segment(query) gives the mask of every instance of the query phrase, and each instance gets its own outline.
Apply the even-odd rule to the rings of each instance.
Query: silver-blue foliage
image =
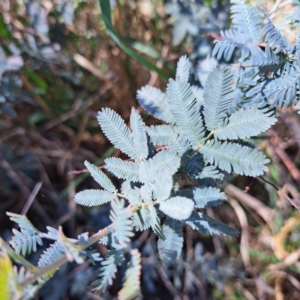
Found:
[[[113,145],[129,157],[125,160],[113,157],[105,159],[105,172],[92,164],[85,162],[87,169],[102,189],[78,192],[75,196],[75,202],[82,205],[91,206],[102,205],[110,202],[111,208],[110,219],[112,223],[96,236],[96,242],[105,243],[109,249],[108,254],[102,262],[100,270],[100,278],[96,283],[96,289],[105,290],[112,282],[119,266],[125,257],[129,257],[123,288],[119,294],[120,299],[131,299],[140,293],[138,288],[141,264],[140,254],[137,249],[132,249],[131,239],[136,231],[152,229],[158,238],[157,247],[160,258],[167,264],[173,262],[180,257],[183,244],[183,224],[204,234],[218,234],[236,236],[237,232],[228,226],[207,216],[204,209],[222,204],[227,199],[219,187],[225,177],[236,174],[255,177],[263,174],[268,170],[267,165],[269,161],[262,152],[245,143],[243,139],[255,137],[269,129],[276,121],[275,107],[289,106],[299,103],[300,53],[300,38],[296,37],[296,42],[292,45],[281,31],[275,26],[270,16],[258,6],[251,6],[243,0],[231,0],[232,29],[221,33],[221,37],[216,43],[213,54],[219,59],[223,57],[229,61],[236,49],[242,50],[238,65],[228,66],[216,66],[216,61],[210,58],[198,66],[197,76],[200,82],[198,87],[190,85],[190,71],[191,65],[187,57],[182,57],[178,63],[175,79],[170,79],[165,92],[150,86],[143,87],[137,93],[137,99],[142,109],[165,124],[147,126],[136,109],[132,109],[129,127],[117,113],[108,108],[103,108],[98,115],[98,121],[103,132]],[[56,241],[42,255],[38,265],[41,267],[50,264],[65,255],[71,260],[82,262],[85,246],[91,241],[87,234],[78,239],[67,239],[60,230],[49,228],[47,233],[41,233],[23,216],[9,214],[12,220],[19,225],[20,231],[15,230],[11,243],[15,250],[25,255],[36,250],[37,244],[41,244],[41,237]],[[299,6],[294,16],[289,16],[287,21],[295,27],[299,26]],[[111,177],[118,178],[122,183],[117,187]],[[135,284],[135,290],[130,289]]]

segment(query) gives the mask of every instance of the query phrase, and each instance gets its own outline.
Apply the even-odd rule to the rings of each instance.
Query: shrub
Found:
[[[231,66],[222,65],[214,68],[206,67],[206,73],[202,72],[201,63],[198,69],[202,88],[190,85],[189,80],[190,63],[187,57],[181,57],[178,63],[175,79],[170,79],[165,93],[151,86],[145,86],[137,92],[137,100],[144,110],[165,124],[147,126],[136,109],[132,108],[129,128],[120,116],[111,109],[103,108],[98,115],[99,126],[112,144],[129,157],[125,160],[113,157],[107,158],[103,167],[99,168],[85,161],[86,167],[101,189],[81,191],[75,195],[75,203],[87,206],[97,206],[111,202],[110,224],[90,237],[88,233],[84,233],[75,238],[67,238],[61,229],[48,228],[46,233],[38,231],[25,216],[8,213],[12,221],[17,223],[21,230],[13,229],[14,236],[10,242],[15,252],[2,239],[1,244],[1,264],[6,266],[12,298],[29,299],[53,274],[56,270],[70,260],[80,264],[86,260],[101,261],[99,279],[94,284],[94,289],[103,291],[112,283],[118,268],[125,260],[127,264],[123,287],[119,292],[119,299],[132,299],[140,295],[141,253],[130,243],[135,231],[143,231],[151,228],[157,237],[157,248],[160,259],[166,264],[172,264],[180,255],[184,242],[182,223],[202,233],[236,236],[237,232],[225,224],[212,219],[205,214],[205,208],[220,205],[226,198],[219,188],[225,177],[237,174],[254,177],[264,175],[269,161],[263,153],[255,148],[248,140],[268,130],[276,121],[275,107],[287,107],[298,103],[299,83],[299,37],[293,45],[273,24],[268,14],[257,6],[250,6],[242,0],[233,0],[231,8],[233,29],[223,32],[214,49],[213,55],[230,60],[234,51],[240,48],[241,54],[238,64]],[[37,268],[22,257],[35,251],[45,238],[54,242],[41,255]],[[87,248],[96,243],[103,243],[109,248],[108,254],[104,259]],[[295,27],[299,26],[299,7],[288,17],[287,21]],[[8,255],[16,262],[26,267],[13,271]],[[114,185],[111,176],[123,182],[119,188]]]

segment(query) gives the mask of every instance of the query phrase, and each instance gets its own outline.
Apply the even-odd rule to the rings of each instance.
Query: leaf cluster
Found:
[[[86,161],[85,166],[100,188],[78,192],[74,199],[77,204],[85,206],[99,206],[110,203],[111,207],[110,218],[112,224],[90,237],[85,233],[74,239],[67,238],[61,230],[48,227],[47,233],[39,232],[26,217],[9,213],[10,218],[19,225],[21,231],[13,230],[14,235],[10,243],[18,255],[30,254],[45,237],[55,242],[42,254],[38,263],[39,269],[47,271],[34,273],[35,269],[30,266],[34,274],[20,281],[32,285],[45,282],[62,262],[73,261],[79,264],[90,258],[91,262],[100,261],[99,279],[94,284],[94,290],[105,291],[113,282],[119,267],[127,265],[122,288],[119,293],[119,299],[135,299],[140,293],[141,253],[130,243],[135,231],[153,230],[157,237],[157,248],[160,259],[167,265],[180,258],[184,243],[183,226],[187,226],[203,234],[214,234],[236,236],[237,232],[228,226],[206,215],[206,208],[219,205],[226,201],[225,195],[219,188],[226,176],[235,174],[255,177],[265,174],[269,161],[263,153],[246,143],[245,139],[256,137],[270,128],[276,121],[275,106],[289,106],[298,102],[299,76],[299,43],[291,44],[275,26],[269,16],[257,6],[251,6],[242,0],[232,0],[232,29],[221,34],[223,39],[216,43],[214,54],[219,58],[224,57],[229,61],[237,47],[241,50],[240,66],[218,66],[215,60],[209,58],[198,65],[198,75],[202,88],[190,85],[190,61],[185,55],[178,60],[175,78],[168,81],[166,92],[147,85],[137,92],[137,101],[147,113],[160,120],[163,124],[147,126],[136,108],[132,108],[128,126],[117,112],[105,107],[98,114],[98,121],[102,131],[115,148],[120,149],[128,158],[124,160],[116,157],[107,158],[102,169]],[[107,256],[103,258],[85,249],[97,242],[105,244],[109,250]],[[289,21],[295,26],[299,23],[297,15]],[[112,176],[119,180],[120,186],[115,186]]]

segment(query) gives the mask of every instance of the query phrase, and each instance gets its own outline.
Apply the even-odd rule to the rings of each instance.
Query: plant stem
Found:
[[[32,272],[35,272],[39,269],[33,265],[29,262],[23,257],[12,249],[4,240],[0,238],[0,248],[3,247],[7,252],[12,259],[16,262],[21,264],[26,267]]]
[[[209,134],[205,139],[205,141],[209,139],[215,132],[215,130],[212,130]]]
[[[40,277],[47,274],[47,273],[51,273],[62,266],[63,265],[68,262],[67,256],[65,255],[64,255],[58,259],[51,264],[39,269],[34,275],[26,279],[22,282],[21,281],[20,286],[24,288],[28,285],[33,283]],[[109,234],[111,231],[110,229],[115,225],[113,224],[112,224],[107,227],[97,232],[97,233],[90,237],[90,238],[86,244],[80,245],[80,250],[83,250],[87,248],[93,244],[99,241],[99,239]]]
[[[53,273],[54,272],[63,265],[68,262],[67,256],[65,255],[64,255],[58,259],[51,264],[39,269],[36,272],[36,267],[33,266],[35,269],[35,274],[32,276],[26,279],[22,282],[20,283],[20,287],[25,287],[30,284],[34,283],[38,278],[44,275]],[[79,251],[81,251],[89,247],[100,240],[101,238],[107,236],[110,232],[111,234],[111,230],[114,226],[114,223],[113,223],[103,229],[100,230],[89,238],[88,242],[79,246]],[[141,208],[143,206],[129,206],[128,209],[129,209],[131,214],[132,214]],[[20,262],[32,270],[32,266],[22,257],[21,256],[22,260]],[[156,203],[152,203],[148,205],[152,205]]]

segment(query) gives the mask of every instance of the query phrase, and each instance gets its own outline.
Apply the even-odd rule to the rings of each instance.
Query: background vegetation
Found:
[[[102,209],[77,207],[73,200],[75,193],[87,188],[95,188],[95,182],[85,173],[84,160],[100,165],[107,156],[123,157],[101,133],[96,116],[101,107],[110,107],[128,120],[132,106],[143,112],[136,102],[136,91],[147,83],[163,89],[166,84],[166,78],[174,75],[176,63],[182,54],[188,54],[196,69],[198,61],[211,54],[214,40],[221,30],[229,27],[229,1],[194,1],[126,0],[112,1],[112,19],[107,6],[102,1],[102,14],[98,2],[93,0],[49,0],[39,1],[3,0],[0,4],[0,73],[1,77],[0,96],[0,180],[0,235],[6,240],[10,239],[12,225],[4,211],[26,214],[36,227],[42,230],[48,225],[55,227],[62,226],[66,235],[71,237],[87,231],[92,233],[109,224],[109,205]],[[256,142],[272,160],[265,179],[253,179],[240,176],[229,180],[224,187],[229,201],[220,207],[206,210],[208,214],[240,231],[239,238],[200,235],[186,226],[184,253],[172,269],[162,268],[156,253],[155,236],[149,231],[136,235],[132,243],[142,252],[142,292],[145,299],[299,299],[300,290],[299,212],[288,202],[291,197],[300,206],[299,188],[300,180],[299,162],[300,128],[299,116],[291,109],[280,110],[278,123]],[[103,295],[93,295],[87,288],[97,277],[97,266],[86,263],[80,266],[70,264],[60,270],[43,288],[35,299],[113,299],[122,284],[122,267],[112,287]],[[294,7],[288,0],[262,3],[271,10],[280,24],[280,15]],[[147,124],[158,122],[147,115],[142,114]],[[106,256],[107,248],[99,243],[100,252]],[[37,257],[34,253],[29,260],[36,263]]]

